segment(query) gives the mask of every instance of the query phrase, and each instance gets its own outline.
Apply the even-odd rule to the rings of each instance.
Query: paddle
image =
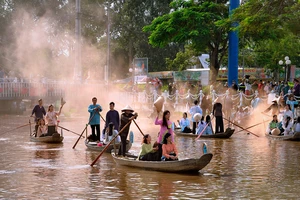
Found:
[[[131,119],[119,132],[119,133],[112,138],[108,144],[107,143],[104,149],[103,149],[97,157],[92,163],[90,166],[93,166],[101,156],[106,150],[110,145],[116,138],[119,134],[120,136],[120,132],[121,134],[125,128],[129,125],[130,125],[131,121]]]
[[[100,113],[99,112],[100,116],[104,122],[105,124],[106,121]]]
[[[23,125],[22,125],[13,129],[0,133],[0,135],[6,134],[7,133],[18,129],[29,125],[32,123],[28,123]]]
[[[95,115],[96,113],[95,110],[92,116],[89,120],[89,122],[88,122],[80,135],[80,136],[77,140],[73,147],[72,148],[74,149],[79,141],[83,134],[87,128],[87,127]]]
[[[143,136],[144,136],[144,135],[142,131],[134,119],[133,121]]]
[[[206,124],[204,128],[195,140],[199,139],[208,126],[214,118],[214,116],[213,116],[210,122]]]
[[[259,136],[248,130],[236,124],[225,118],[222,119],[224,119],[236,126],[254,135],[257,137],[259,137]]]
[[[60,126],[60,128],[75,134],[82,137],[83,138],[84,138],[86,137],[82,136],[79,134],[68,129],[58,125],[59,128]]]
[[[265,122],[262,122],[258,123],[254,125],[248,127],[245,129],[249,129],[264,123]],[[237,131],[236,133],[242,132],[244,130],[239,130],[241,131]]]

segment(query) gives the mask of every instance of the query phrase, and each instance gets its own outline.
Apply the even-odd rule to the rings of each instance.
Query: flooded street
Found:
[[[201,149],[203,142],[207,143],[209,152],[214,154],[212,161],[196,175],[176,174],[158,172],[119,166],[115,164],[110,154],[103,154],[94,167],[89,166],[100,153],[87,150],[84,143],[84,139],[80,140],[75,149],[71,149],[79,136],[64,130],[64,140],[62,144],[47,144],[30,142],[29,133],[29,125],[11,132],[0,135],[0,199],[297,199],[300,187],[299,171],[300,161],[300,142],[271,141],[263,136],[263,132],[259,133],[259,138],[242,132],[235,134],[228,140],[216,139],[201,139],[195,142],[192,138],[176,137],[176,143],[180,153],[178,158],[192,158],[202,155]],[[22,116],[5,115],[0,117],[1,133],[15,128],[24,124],[28,123],[28,117]],[[80,118],[62,118],[60,125],[77,133],[81,133],[87,122],[87,117]],[[160,126],[154,126],[149,130],[144,129],[146,123],[148,127],[152,122],[147,118],[141,118],[136,121],[142,130],[155,138]],[[142,136],[133,123],[131,127],[134,133],[134,143],[130,153],[138,153]]]

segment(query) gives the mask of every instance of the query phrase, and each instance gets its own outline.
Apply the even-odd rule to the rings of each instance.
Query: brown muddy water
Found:
[[[29,117],[23,116],[1,115],[0,119],[0,199],[130,199],[299,199],[300,181],[299,177],[300,167],[300,142],[271,141],[264,137],[264,132],[258,133],[260,138],[242,132],[235,134],[228,140],[216,139],[201,139],[195,142],[192,138],[176,137],[176,143],[180,153],[178,158],[193,158],[201,155],[203,141],[207,143],[209,150],[214,156],[211,162],[196,175],[162,173],[158,172],[119,166],[115,164],[110,154],[104,153],[93,168],[89,165],[100,153],[87,150],[84,144],[84,139],[81,139],[75,149],[71,149],[79,136],[64,130],[64,140],[62,144],[47,144],[30,142],[28,126],[3,134],[2,133],[27,123]],[[87,116],[75,118],[61,118],[60,125],[77,133],[81,133],[87,122]],[[160,126],[155,126],[152,120],[141,117],[137,122],[142,130],[150,134],[155,138]],[[134,133],[134,143],[130,153],[138,153],[142,136],[133,123],[131,127]]]

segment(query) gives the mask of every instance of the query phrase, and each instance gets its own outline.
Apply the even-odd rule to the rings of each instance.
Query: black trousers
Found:
[[[196,133],[197,122],[193,122],[193,126],[192,131],[193,134],[197,134]]]
[[[221,116],[215,116],[216,120],[215,133],[223,133],[224,131],[223,117]]]
[[[100,124],[96,124],[98,125],[91,125],[92,134],[92,138],[95,140],[100,141]],[[96,130],[96,135],[95,132],[95,128]]]
[[[122,155],[125,156],[126,152],[126,148],[127,140],[126,142],[128,134],[129,133],[125,134],[127,133],[123,133],[120,135],[121,139],[121,144],[119,150],[118,155]]]

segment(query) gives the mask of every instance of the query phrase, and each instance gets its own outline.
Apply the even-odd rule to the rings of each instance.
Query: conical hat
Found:
[[[128,105],[126,105],[121,111],[123,112],[127,110],[130,111],[134,112],[134,110]]]
[[[273,129],[271,132],[271,134],[274,135],[278,136],[280,134],[280,130],[277,128]]]
[[[162,109],[164,101],[164,97],[161,96],[160,95],[154,103],[155,108],[156,107],[157,112],[160,112]]]

